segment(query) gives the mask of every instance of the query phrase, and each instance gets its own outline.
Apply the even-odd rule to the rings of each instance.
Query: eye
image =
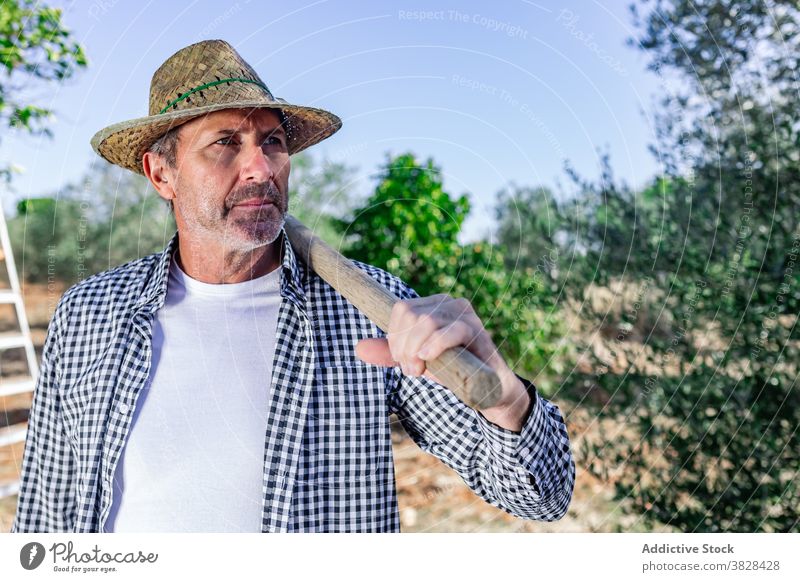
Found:
[[[229,137],[225,137],[216,141],[215,143],[218,144],[221,142],[225,142],[220,145],[235,145],[235,141],[233,141],[233,138]]]
[[[263,143],[263,145],[275,145],[282,146],[283,144],[283,139],[276,135],[275,135],[268,137]]]

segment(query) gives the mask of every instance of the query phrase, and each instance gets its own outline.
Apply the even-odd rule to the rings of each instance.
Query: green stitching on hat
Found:
[[[234,81],[256,84],[261,87],[269,93],[269,89],[261,82],[244,78],[228,78],[208,83],[194,88],[185,93],[179,97],[169,102],[166,107],[161,110],[158,114],[163,114],[171,107],[190,96],[191,94],[213,86]]]

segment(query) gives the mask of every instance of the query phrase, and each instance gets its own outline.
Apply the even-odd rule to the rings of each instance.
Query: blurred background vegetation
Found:
[[[436,161],[411,152],[387,158],[367,199],[352,199],[347,190],[355,168],[299,154],[292,158],[290,211],[345,254],[397,274],[423,295],[443,292],[470,299],[508,361],[521,374],[534,380],[544,397],[557,397],[568,420],[575,411],[588,411],[591,420],[573,445],[578,467],[612,488],[620,507],[650,530],[668,526],[687,531],[797,531],[800,505],[800,467],[797,315],[800,298],[800,130],[797,69],[800,17],[796,2],[755,3],[732,0],[656,0],[631,7],[636,30],[630,49],[642,51],[654,71],[677,81],[653,113],[659,138],[652,147],[666,171],[639,192],[614,179],[613,161],[604,156],[598,179],[587,179],[566,167],[570,195],[557,197],[544,186],[510,184],[496,195],[494,239],[460,243],[462,224],[471,211],[469,195],[446,192]],[[53,276],[69,285],[94,273],[159,250],[175,229],[171,215],[145,179],[98,160],[82,181],[45,196],[21,201],[9,226],[21,272],[26,282],[47,282]],[[30,46],[40,43],[38,56],[17,44],[0,48],[6,66],[25,67],[34,60],[51,63],[35,75],[63,75],[86,62],[81,50],[59,34],[55,46],[36,40],[41,27],[59,28],[57,16],[43,8],[39,24],[22,36]],[[0,84],[0,113],[7,124],[37,132],[46,111],[13,102]],[[0,37],[8,38],[14,10],[34,10],[32,2],[4,3]]]

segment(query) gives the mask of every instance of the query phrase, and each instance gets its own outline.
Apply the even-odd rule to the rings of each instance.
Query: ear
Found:
[[[167,165],[160,155],[148,151],[143,154],[142,161],[143,171],[159,195],[165,200],[174,200],[176,196],[174,186],[175,171]]]

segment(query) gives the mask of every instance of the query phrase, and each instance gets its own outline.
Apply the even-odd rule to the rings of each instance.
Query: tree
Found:
[[[495,209],[495,216],[497,223],[496,236],[498,241],[508,252],[506,267],[512,269],[538,266],[542,263],[542,259],[551,255],[554,248],[565,246],[570,230],[569,220],[562,205],[558,204],[553,194],[548,188],[520,186],[512,183],[498,192]]]
[[[676,323],[671,336],[651,343],[664,361],[679,362],[678,374],[646,379],[627,412],[641,435],[639,441],[610,443],[595,452],[611,465],[626,463],[633,477],[617,481],[618,496],[631,501],[648,523],[666,523],[687,531],[788,531],[798,528],[800,502],[798,426],[800,422],[800,395],[797,384],[800,343],[797,324],[800,290],[798,211],[800,207],[800,127],[797,123],[797,63],[800,53],[800,13],[795,2],[752,3],[734,0],[656,0],[643,16],[633,10],[641,34],[634,40],[650,58],[651,68],[676,83],[661,104],[656,150],[665,163],[665,176],[637,198],[643,213],[639,235],[632,234],[632,249],[650,253],[652,268],[634,264],[632,271],[651,278],[664,290],[663,312],[669,312]],[[631,381],[628,377],[614,379],[620,384]]]
[[[55,197],[44,197],[19,201],[17,208],[17,216],[8,221],[8,228],[17,267],[23,279],[30,282],[47,283],[53,281],[76,281],[75,263],[72,259],[78,255],[78,240],[76,236],[76,227],[80,222],[80,204],[70,201],[59,205]]]
[[[461,250],[457,238],[464,220],[469,212],[469,202],[466,194],[454,199],[444,191],[439,170],[429,158],[424,166],[419,164],[413,154],[407,153],[392,159],[388,157],[379,177],[379,183],[374,193],[339,226],[348,239],[347,252],[351,258],[364,261],[406,278],[406,282],[422,296],[440,292],[453,282],[447,278],[456,271]]]
[[[51,196],[22,201],[18,207],[18,215],[9,221],[9,232],[17,263],[24,278],[32,282],[44,282],[52,278],[71,284],[93,274],[160,250],[175,230],[174,218],[145,178],[104,161],[97,161],[97,169],[90,170],[78,183],[68,184]]]
[[[0,124],[32,134],[52,135],[48,124],[52,121],[52,111],[34,104],[24,103],[21,98],[26,88],[37,87],[41,81],[63,81],[73,75],[77,69],[88,64],[83,48],[71,38],[70,31],[61,23],[61,10],[28,0],[6,0],[0,4],[0,62],[7,72],[6,81],[0,83]],[[0,179],[10,185],[14,166],[2,166],[0,170]]]
[[[545,368],[554,358],[560,320],[552,311],[555,295],[534,266],[506,269],[507,253],[503,247],[482,241],[462,246],[457,240],[470,209],[467,195],[455,197],[444,190],[440,170],[431,159],[421,164],[412,153],[407,153],[388,159],[381,170],[375,192],[340,223],[345,235],[346,253],[349,257],[387,270],[403,279],[421,296],[443,293],[468,299],[492,336],[501,353],[516,371],[537,381],[537,385],[545,394],[552,386]]]
[[[329,244],[337,248],[342,242],[342,234],[336,219],[351,210],[354,200],[351,184],[355,168],[344,163],[327,160],[318,161],[307,152],[301,152],[291,157],[291,170],[289,184],[289,212],[302,222]]]

